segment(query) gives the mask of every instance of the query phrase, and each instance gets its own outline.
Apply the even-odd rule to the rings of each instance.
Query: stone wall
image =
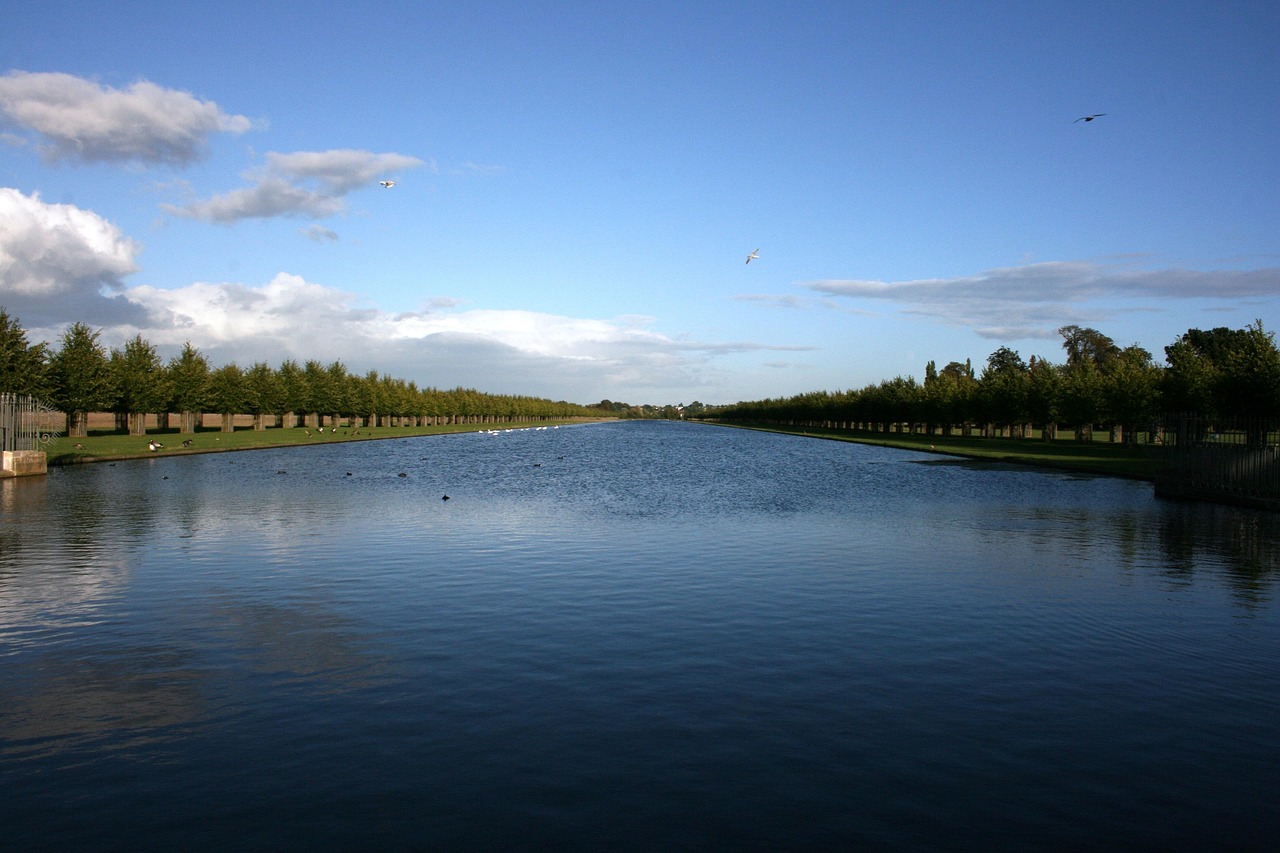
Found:
[[[0,455],[0,477],[9,477],[39,475],[47,474],[46,452],[40,451],[3,451]]]

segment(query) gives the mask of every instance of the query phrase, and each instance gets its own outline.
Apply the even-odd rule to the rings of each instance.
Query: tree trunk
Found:
[[[234,431],[234,413],[221,413],[221,432],[229,433]]]

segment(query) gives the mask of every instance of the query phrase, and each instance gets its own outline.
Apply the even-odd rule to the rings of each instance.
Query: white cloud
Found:
[[[432,299],[433,309],[395,314],[364,306],[356,295],[282,272],[262,286],[202,282],[171,290],[139,285],[120,294],[135,309],[132,315],[105,321],[66,306],[61,325],[80,319],[101,328],[104,345],[118,346],[139,333],[167,357],[189,340],[216,364],[265,362],[276,367],[283,359],[341,361],[355,373],[371,370],[437,387],[470,386],[491,393],[523,394],[588,403],[606,397],[646,402],[680,396],[707,383],[717,357],[741,352],[808,349],[803,347],[772,347],[750,342],[708,343],[672,337],[650,329],[651,318],[623,317],[607,320],[569,317],[522,310],[451,310],[458,301],[448,298]],[[62,327],[33,328],[22,318],[32,339],[55,341]]]
[[[203,158],[208,137],[215,132],[243,133],[252,126],[248,118],[224,113],[214,102],[201,100],[190,93],[167,89],[142,79],[122,91],[65,73],[34,73],[14,70],[0,78],[0,115],[13,125],[33,132],[42,137],[41,151],[48,160],[77,160],[85,162],[139,162],[151,164],[185,165]]]
[[[375,153],[362,150],[341,149],[320,152],[266,153],[266,172],[281,175],[298,182],[315,181],[330,194],[341,195],[358,188],[369,186],[385,176],[397,174],[401,171],[428,165],[420,159],[393,153]]]
[[[58,322],[74,311],[82,316],[103,317],[117,321],[139,317],[139,307],[112,293],[124,290],[123,278],[137,271],[135,257],[141,249],[115,226],[95,213],[66,204],[47,204],[35,192],[30,197],[13,188],[0,188],[0,304],[27,323]]]
[[[1007,340],[1025,338],[1057,339],[1056,329],[1068,323],[1091,324],[1114,315],[1120,302],[1130,310],[1156,310],[1169,299],[1238,300],[1280,297],[1280,268],[1205,271],[1182,269],[1140,270],[1083,262],[1046,262],[1017,267],[993,269],[973,276],[893,282],[858,280],[824,280],[805,285],[808,289],[838,297],[896,304],[906,312],[934,318],[953,326],[968,327],[987,339]]]
[[[206,221],[227,223],[249,218],[266,218],[280,216],[320,219],[339,213],[344,209],[343,196],[358,188],[375,186],[379,177],[428,164],[418,158],[392,153],[377,153],[361,150],[342,149],[318,152],[266,153],[264,166],[245,172],[244,177],[253,182],[251,186],[180,205],[163,205],[165,210],[175,215]]]

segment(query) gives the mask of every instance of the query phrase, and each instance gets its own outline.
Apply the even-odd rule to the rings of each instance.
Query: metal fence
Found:
[[[48,445],[62,430],[54,424],[61,420],[61,414],[43,405],[34,397],[0,392],[0,451],[31,451],[38,450]]]
[[[1268,419],[1208,419],[1195,415],[1170,415],[1164,419],[1165,459],[1156,482],[1156,493],[1165,496],[1241,504],[1270,509],[1280,509],[1280,425]]]

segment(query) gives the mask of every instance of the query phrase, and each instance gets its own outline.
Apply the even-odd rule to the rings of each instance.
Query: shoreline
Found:
[[[503,424],[486,423],[444,424],[429,426],[350,427],[332,432],[309,431],[306,427],[274,427],[264,430],[238,428],[230,433],[217,430],[199,430],[193,433],[154,430],[142,435],[102,432],[79,438],[60,436],[45,447],[49,468],[148,458],[180,456],[411,438],[488,431],[502,432],[607,422],[617,419],[562,418]],[[150,440],[162,444],[162,449],[153,452],[147,448]],[[184,440],[192,442],[187,448],[180,445]]]
[[[1106,442],[1080,442],[1070,439],[1055,440],[994,438],[868,432],[818,427],[793,427],[701,421],[710,426],[746,429],[812,438],[888,447],[962,458],[1031,466],[1137,480],[1154,483],[1161,464],[1161,452],[1152,446],[1127,447]]]

